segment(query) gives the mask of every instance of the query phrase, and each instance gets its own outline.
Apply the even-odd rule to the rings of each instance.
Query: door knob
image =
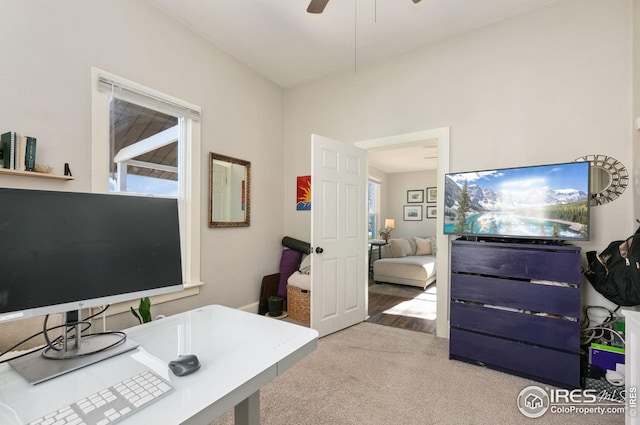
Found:
[[[316,253],[318,254],[322,254],[323,252],[323,248],[319,247],[318,246],[315,250]]]

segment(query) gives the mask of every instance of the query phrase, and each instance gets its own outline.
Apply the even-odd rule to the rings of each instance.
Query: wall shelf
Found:
[[[0,168],[0,174],[19,176],[33,177],[53,179],[64,180],[73,180],[75,177],[69,176],[52,174],[35,172],[31,171],[22,171],[14,170],[10,169]]]

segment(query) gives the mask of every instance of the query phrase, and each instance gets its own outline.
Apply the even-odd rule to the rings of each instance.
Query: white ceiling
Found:
[[[305,12],[310,0],[148,0],[259,73],[282,87],[287,88],[352,69],[357,71],[357,67],[432,43],[553,3],[559,0],[423,0],[416,5],[410,0],[330,0],[322,14],[310,14]],[[388,154],[378,166],[383,172],[395,154]],[[409,157],[421,159],[420,153],[413,152]],[[375,160],[370,154],[370,163]]]
[[[382,150],[369,150],[367,159],[370,166],[374,167],[386,173],[397,173],[437,169],[438,150],[432,141],[424,141],[411,144],[414,146],[404,146],[400,148],[386,148]]]

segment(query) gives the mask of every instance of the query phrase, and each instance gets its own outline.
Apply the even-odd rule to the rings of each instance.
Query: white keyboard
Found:
[[[31,425],[103,425],[112,424],[136,412],[136,410],[146,406],[165,395],[173,389],[168,383],[150,371],[147,371],[134,376],[96,393],[81,399],[76,402],[55,411],[29,423]]]

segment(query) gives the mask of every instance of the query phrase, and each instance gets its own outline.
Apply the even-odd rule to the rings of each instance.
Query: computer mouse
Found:
[[[189,354],[187,355],[179,355],[176,359],[169,362],[169,367],[172,372],[177,376],[185,376],[190,374],[200,369],[201,365],[199,360],[196,355]]]
[[[605,375],[606,380],[611,384],[615,386],[620,386],[624,385],[625,381],[625,379],[624,375],[619,372],[611,370],[608,370]]]

